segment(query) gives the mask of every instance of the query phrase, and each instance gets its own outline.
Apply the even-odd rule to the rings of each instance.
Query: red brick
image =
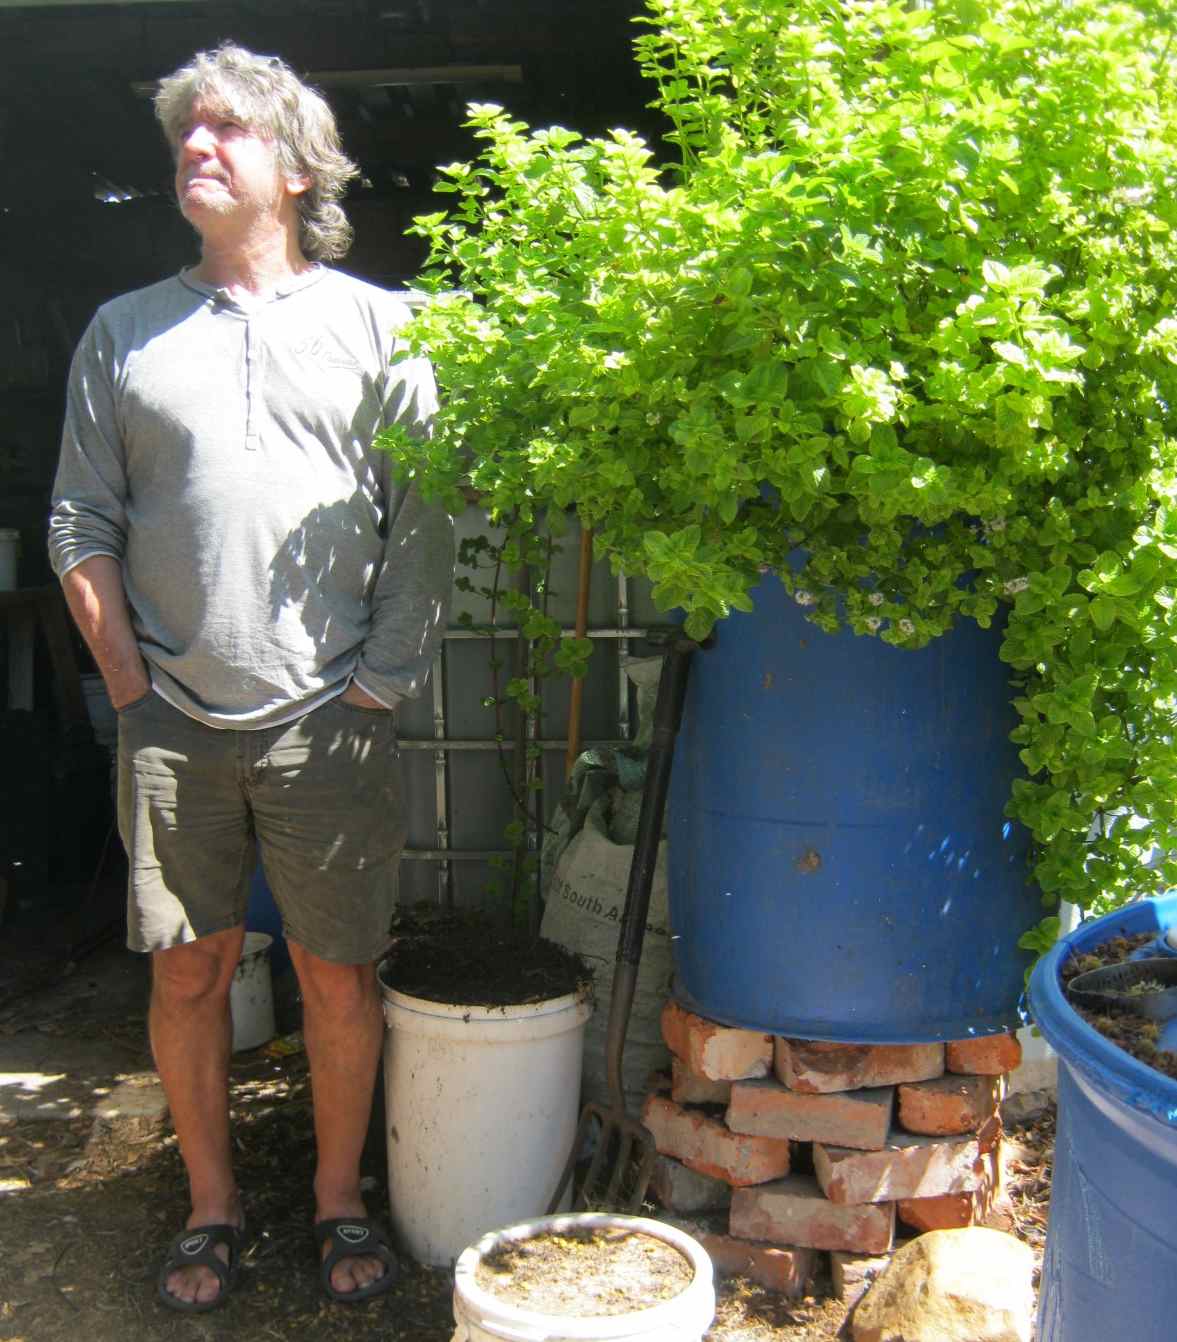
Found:
[[[722,1122],[699,1111],[688,1111],[664,1096],[650,1095],[646,1101],[641,1119],[653,1135],[659,1152],[676,1158],[691,1169],[734,1186],[752,1185],[778,1178],[790,1169],[789,1141],[732,1133]]]
[[[733,1082],[726,1123],[733,1131],[805,1141],[821,1141],[831,1144],[862,1149],[878,1149],[885,1145],[890,1130],[895,1088],[877,1088],[832,1094],[810,1094],[794,1091],[773,1080]]]
[[[975,1075],[953,1075],[922,1082],[905,1084],[898,1086],[898,1115],[901,1126],[910,1132],[928,1135],[953,1135],[975,1132],[996,1115],[1004,1090],[1002,1077]]]
[[[733,1083],[729,1081],[716,1081],[695,1073],[681,1058],[673,1057],[670,1090],[671,1097],[679,1104],[728,1104]]]
[[[969,1192],[981,1186],[983,1175],[983,1154],[977,1137],[935,1138],[893,1131],[887,1147],[881,1151],[867,1152],[815,1143],[813,1147],[814,1170],[825,1195],[838,1204],[853,1204],[938,1196],[950,1193]]]
[[[850,1253],[842,1251],[833,1251],[830,1255],[830,1271],[833,1296],[849,1307],[855,1305],[890,1262],[890,1255],[867,1255]]]
[[[757,1032],[723,1026],[686,1011],[670,1000],[663,1009],[661,1020],[662,1035],[667,1047],[697,1075],[713,1081],[728,1081],[769,1075],[773,1054],[771,1036]]]
[[[996,1034],[951,1042],[946,1045],[946,1067],[949,1072],[961,1074],[1000,1075],[1014,1071],[1021,1064],[1022,1050],[1020,1042],[1014,1034]]]
[[[972,1225],[983,1224],[992,1211],[1000,1187],[1000,1155],[997,1150],[984,1157],[984,1167],[979,1187],[970,1192],[945,1194],[934,1197],[897,1200],[896,1215],[907,1226],[921,1233],[932,1230],[960,1228]]]
[[[778,1038],[774,1044],[774,1068],[777,1078],[792,1089],[808,1093],[829,1093],[930,1079],[944,1072],[944,1046],[939,1044],[893,1045],[857,1045]]]
[[[860,1254],[883,1253],[891,1248],[894,1231],[894,1205],[889,1203],[841,1205],[826,1200],[815,1179],[806,1175],[793,1175],[786,1179],[734,1191],[729,1226],[731,1233],[737,1237],[817,1249],[844,1250]]]
[[[724,1181],[707,1176],[689,1168],[670,1156],[657,1155],[651,1176],[649,1191],[660,1205],[670,1211],[688,1214],[724,1208],[730,1204],[732,1186]]]
[[[811,1248],[768,1244],[702,1231],[695,1235],[720,1274],[746,1277],[769,1289],[789,1297],[804,1295],[818,1269],[818,1252]]]

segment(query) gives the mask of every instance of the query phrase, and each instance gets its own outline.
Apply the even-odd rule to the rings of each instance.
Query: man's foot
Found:
[[[386,1232],[379,1222],[362,1214],[349,1217],[325,1218],[316,1222],[313,1229],[316,1243],[320,1246],[322,1283],[330,1298],[342,1301],[358,1301],[371,1298],[389,1289],[396,1278],[398,1265]]]
[[[202,1312],[218,1307],[224,1303],[236,1282],[240,1262],[243,1226],[224,1223],[194,1224],[190,1217],[188,1227],[179,1233],[172,1242],[158,1280],[158,1294],[167,1307],[186,1312]]]

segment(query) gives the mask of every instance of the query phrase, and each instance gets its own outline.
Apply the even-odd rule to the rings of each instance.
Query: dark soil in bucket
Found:
[[[392,929],[393,942],[379,972],[382,983],[396,990],[422,999],[452,1005],[497,1006],[522,1005],[574,994],[591,994],[591,972],[580,958],[553,942],[494,925],[486,919],[414,910],[398,913]]]
[[[542,1314],[569,1317],[604,1317],[646,1309],[681,1293],[693,1279],[693,1265],[676,1247],[651,1234],[619,1228],[585,1227],[562,1232],[550,1231],[518,1241],[504,1243],[482,1258],[474,1274],[479,1287],[516,1307]]]
[[[1139,1061],[1166,1076],[1177,1079],[1177,1054],[1156,1047],[1161,1028],[1157,1022],[1128,1009],[1119,1010],[1111,1006],[1096,1011],[1071,1001],[1072,1008],[1089,1024],[1111,1042]],[[1132,953],[1154,940],[1154,933],[1118,936],[1082,954],[1072,956],[1060,969],[1060,978],[1064,988],[1079,974],[1128,961]]]

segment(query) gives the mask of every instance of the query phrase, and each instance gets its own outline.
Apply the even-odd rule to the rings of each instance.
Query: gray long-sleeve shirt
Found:
[[[393,481],[388,457],[370,446],[377,431],[394,420],[425,431],[436,404],[432,373],[423,359],[389,364],[407,309],[385,291],[337,271],[316,268],[290,281],[268,301],[246,308],[184,274],[116,299],[99,308],[75,354],[49,532],[51,563],[59,576],[89,557],[106,554],[121,561],[133,626],[157,692],[200,721],[219,727],[260,728],[288,720],[343,689],[351,678],[388,707],[420,692],[445,623],[454,566],[450,517]]]

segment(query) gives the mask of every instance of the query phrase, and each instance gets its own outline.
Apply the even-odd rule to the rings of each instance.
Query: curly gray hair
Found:
[[[154,101],[155,114],[171,147],[176,151],[193,107],[199,102],[219,113],[232,116],[275,142],[283,172],[309,177],[310,188],[296,197],[300,221],[300,247],[306,258],[317,261],[335,260],[345,255],[352,241],[352,229],[339,202],[349,180],[358,175],[358,169],[344,154],[333,113],[322,95],[299,80],[279,57],[258,55],[234,43],[225,43],[213,50],[197,53],[191,62],[160,81]]]

